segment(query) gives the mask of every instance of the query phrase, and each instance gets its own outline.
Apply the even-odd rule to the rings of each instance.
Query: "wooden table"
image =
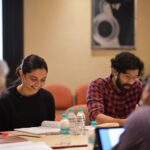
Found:
[[[37,135],[30,134],[16,131],[12,131],[8,134],[10,134],[10,136],[18,136],[30,141],[35,142],[39,142],[43,141],[48,145],[51,147],[62,147],[61,142],[60,144],[61,140],[61,135],[38,135],[38,137],[36,137]],[[71,143],[69,146],[74,146],[72,147],[80,146],[87,147],[88,141],[88,133],[87,131],[85,135],[70,135]],[[20,136],[20,135],[24,135],[25,136]],[[29,137],[32,136],[34,137]]]

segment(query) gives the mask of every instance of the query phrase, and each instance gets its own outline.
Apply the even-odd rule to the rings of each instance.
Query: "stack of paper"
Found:
[[[33,134],[38,134],[36,135],[40,134],[38,135],[43,134],[59,134],[60,133],[60,129],[55,128],[45,127],[39,126],[41,127],[37,127],[23,128],[19,128],[14,130],[19,131]]]
[[[13,143],[5,144],[0,144],[0,150],[52,150],[50,147],[43,142],[34,143],[32,142],[21,142],[17,143]]]
[[[41,125],[42,126],[36,127],[22,128],[15,129],[16,131],[27,132],[25,133],[40,134],[59,134],[60,132],[60,123],[56,121],[43,121]]]

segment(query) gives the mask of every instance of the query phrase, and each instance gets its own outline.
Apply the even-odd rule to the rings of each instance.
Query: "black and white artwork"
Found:
[[[115,49],[113,48],[120,49],[134,49],[136,41],[135,36],[136,38],[135,30],[136,10],[135,5],[136,7],[136,0],[92,0],[92,48],[97,49],[105,48],[110,49],[108,48]]]

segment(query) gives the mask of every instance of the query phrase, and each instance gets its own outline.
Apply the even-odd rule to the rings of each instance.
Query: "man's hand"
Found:
[[[116,123],[114,122],[119,123],[120,126],[123,126],[126,120],[126,119],[115,118],[102,114],[98,114],[96,118],[97,124],[108,123]]]

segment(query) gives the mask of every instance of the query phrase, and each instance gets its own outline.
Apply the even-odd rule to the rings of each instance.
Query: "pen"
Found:
[[[72,145],[60,146],[52,146],[53,149],[58,149],[69,148],[82,147],[87,147],[86,143],[85,145]]]
[[[0,132],[1,135],[4,136],[8,136],[10,134],[8,132],[4,131],[5,132]]]
[[[33,135],[29,135],[21,134],[16,136],[22,136],[31,137],[40,138],[40,136]]]

